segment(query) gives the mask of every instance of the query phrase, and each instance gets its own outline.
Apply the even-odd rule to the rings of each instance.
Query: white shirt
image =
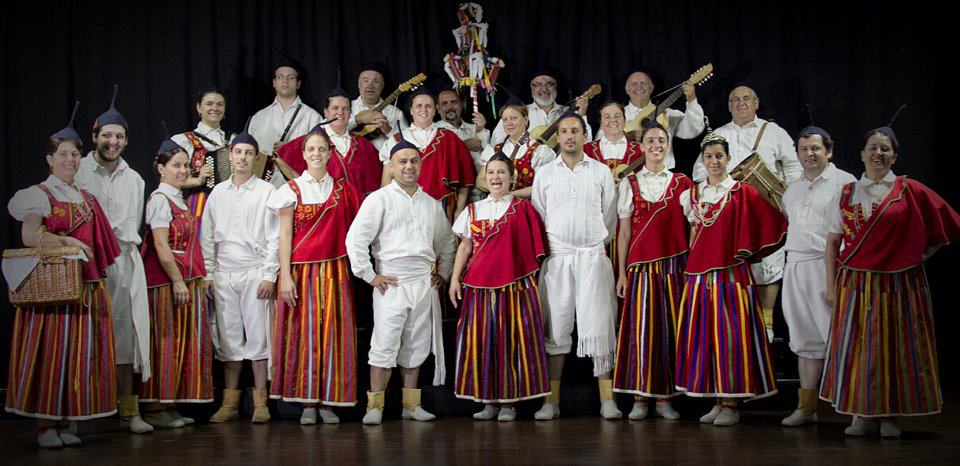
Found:
[[[447,280],[451,274],[455,250],[454,238],[446,216],[439,202],[427,194],[419,186],[413,196],[408,195],[395,181],[370,194],[363,202],[346,236],[346,246],[353,274],[369,283],[377,273],[396,277],[401,281],[420,278],[430,274],[438,255],[440,259],[438,273]],[[371,261],[371,255],[378,260],[376,272]]]
[[[50,215],[51,207],[48,196],[36,185],[24,189],[18,190],[8,203],[8,210],[12,217],[18,221],[23,221],[27,215],[34,214],[44,217]],[[48,189],[56,200],[60,202],[80,204],[85,202],[83,197],[75,185],[71,185],[50,174],[47,179],[41,183]]]
[[[672,143],[675,136],[684,139],[692,139],[699,135],[705,128],[704,111],[696,99],[686,103],[685,112],[670,108],[666,110],[668,125],[667,131],[669,139]],[[629,102],[624,109],[625,122],[629,122],[637,119],[642,109]],[[672,144],[664,159],[665,168],[674,169],[676,164]],[[604,134],[601,128],[597,136]],[[647,105],[655,107],[651,102]]]
[[[483,147],[487,146],[490,142],[490,131],[485,128],[478,132],[476,130],[476,125],[462,120],[459,128],[442,119],[436,123],[437,127],[446,129],[453,132],[463,141],[473,138],[479,139]],[[483,149],[476,151],[471,151],[471,155],[475,164],[479,169],[481,159],[480,156]]]
[[[785,247],[789,261],[797,261],[815,259],[823,257],[826,246],[828,228],[838,208],[843,186],[856,180],[854,176],[837,168],[831,162],[815,180],[811,181],[804,176],[790,185],[785,192],[782,200],[784,208],[783,212],[789,222]]]
[[[398,132],[397,121],[400,121],[400,127],[406,129],[408,125],[402,111],[394,105],[387,105],[381,112],[387,120],[392,129],[388,135],[380,135],[370,141],[379,151],[387,140],[393,140],[392,136]],[[359,113],[365,110],[371,110],[384,101],[380,99],[377,105],[369,106],[362,102],[362,98],[359,97],[351,102],[351,115],[347,126],[349,130],[353,130],[357,127],[356,117]]]
[[[539,126],[550,126],[564,113],[568,110],[568,106],[559,105],[555,103],[548,112],[543,110],[535,103],[531,103],[526,106],[528,111],[529,129],[533,129]],[[501,120],[497,125],[491,136],[491,141],[502,141],[506,136]],[[583,120],[586,125],[586,132],[585,141],[593,140],[592,129],[584,116]]]
[[[201,121],[198,125],[192,132],[203,137],[196,136],[203,147],[209,151],[213,151],[218,150],[227,146],[229,142],[226,137],[226,133],[220,128],[212,128],[208,126]],[[184,133],[179,133],[171,137],[171,140],[181,146],[186,152],[188,157],[192,157],[194,150],[193,144]]]
[[[614,159],[622,159],[627,150],[627,141],[626,137],[622,135],[618,141],[610,141],[605,135],[604,136],[601,129],[601,136],[599,139],[599,148],[602,156],[605,160]]]
[[[882,203],[891,191],[897,177],[891,169],[878,183],[870,179],[864,172],[856,182],[850,201],[851,204],[860,204],[864,215],[864,219],[869,219],[872,213],[874,207]],[[830,217],[829,231],[838,234],[843,234],[843,220],[839,202],[837,202]]]
[[[161,182],[158,187],[148,198],[146,206],[145,223],[151,228],[168,228],[173,219],[173,215],[167,199],[172,199],[175,205],[181,209],[187,209],[180,190],[166,183]]]
[[[721,201],[730,189],[736,184],[736,180],[728,176],[716,186],[709,185],[707,181],[698,182],[698,196],[700,203],[707,205],[712,205]],[[691,225],[695,224],[699,222],[694,212],[691,202],[691,190],[689,189],[680,194],[680,201],[688,220]]]
[[[558,241],[576,247],[592,247],[609,242],[613,234],[617,219],[616,205],[618,193],[608,166],[583,154],[583,160],[576,164],[572,170],[567,167],[562,157],[558,157],[538,170],[532,188],[532,203],[544,221],[550,243]]]
[[[514,198],[510,193],[498,200],[488,197],[473,204],[474,211],[475,215],[473,220],[477,221],[490,220],[495,221],[500,219],[505,214]],[[453,232],[459,237],[467,239],[471,238],[471,222],[469,208],[465,208],[460,214],[455,221],[452,228]]]
[[[268,201],[275,190],[271,184],[254,176],[238,188],[231,179],[225,180],[214,187],[205,204],[201,226],[201,242],[208,278],[213,278],[216,270],[230,270],[260,268],[261,280],[275,282],[279,269],[278,255],[279,249],[279,218],[276,212],[268,208]]]
[[[654,173],[644,166],[636,177],[641,196],[645,200],[649,202],[656,202],[660,200],[665,193],[673,175],[671,171],[666,168],[659,173]],[[631,218],[634,211],[633,192],[631,182],[623,182],[618,184],[618,199],[617,210],[619,218]]]
[[[757,149],[760,157],[770,171],[785,181],[787,185],[800,178],[802,174],[802,166],[798,160],[793,141],[787,132],[775,123],[769,122]],[[756,117],[753,121],[741,127],[731,122],[713,131],[725,138],[729,145],[731,159],[727,166],[728,173],[752,153],[752,148],[762,127],[766,120]],[[706,170],[702,164],[702,154],[697,159],[694,165],[692,179],[696,182],[705,180],[707,176]]]
[[[297,109],[298,105],[302,106],[283,142],[288,142],[309,132],[321,119],[319,113],[308,105],[304,104],[298,96],[291,106],[284,109],[277,98],[271,104],[253,115],[248,132],[257,140],[260,151],[269,154],[273,152],[274,143],[278,142],[283,133]]]
[[[434,122],[425,128],[421,128],[415,125],[412,125],[403,131],[403,138],[416,146],[421,152],[428,147],[436,136],[438,131],[437,123]],[[390,160],[390,152],[395,145],[399,143],[396,139],[391,137],[389,141],[387,141],[380,146],[379,153],[380,160],[385,164],[388,164]]]
[[[557,158],[556,153],[546,145],[540,144],[533,152],[531,161],[531,165],[534,170],[538,170],[541,167]],[[486,164],[497,152],[494,145],[487,145],[484,149],[480,157],[480,166]],[[516,144],[508,139],[502,145],[501,150],[506,156],[510,157],[514,152]],[[527,142],[519,146],[514,160],[521,158],[525,155],[529,148],[530,144],[536,141],[528,140]]]
[[[75,179],[77,187],[92,194],[105,212],[118,242],[136,245],[142,241],[139,234],[144,207],[145,181],[123,158],[119,159],[117,166],[112,175],[96,161],[92,151],[81,160]]]
[[[333,189],[334,181],[328,172],[319,180],[316,179],[305,170],[301,176],[293,180],[297,185],[300,191],[303,204],[322,204],[328,199]],[[281,187],[274,192],[268,202],[268,208],[276,210],[297,205],[297,196],[286,182]]]
[[[340,155],[345,157],[349,152],[350,146],[352,142],[352,136],[348,129],[343,135],[340,135],[331,129],[327,129],[326,133],[337,150]]]

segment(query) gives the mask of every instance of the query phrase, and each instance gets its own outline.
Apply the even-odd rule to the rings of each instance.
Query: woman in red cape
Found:
[[[38,445],[44,449],[79,445],[81,441],[72,422],[109,416],[116,412],[117,406],[111,301],[103,282],[108,267],[120,253],[120,248],[105,214],[94,196],[76,187],[74,177],[80,164],[82,141],[72,126],[72,118],[69,126],[49,138],[45,159],[51,174],[44,182],[18,191],[9,202],[8,209],[12,217],[22,222],[21,237],[25,247],[80,247],[87,259],[82,264],[82,301],[72,304],[18,307],[13,319],[5,410],[19,415],[36,418],[38,425]]]
[[[781,246],[786,238],[786,221],[783,215],[764,200],[752,186],[733,180],[726,171],[730,160],[728,142],[718,135],[710,134],[702,141],[702,159],[709,177],[680,196],[692,226],[690,245],[685,273],[686,280],[678,319],[675,388],[692,397],[717,397],[717,405],[699,421],[720,426],[734,425],[739,422],[737,399],[755,399],[776,394],[776,383],[769,348],[760,312],[760,298],[748,263],[761,259]]]
[[[657,399],[656,414],[667,419],[676,419],[680,416],[670,405],[669,398],[678,394],[674,387],[674,368],[676,321],[684,279],[689,227],[679,196],[694,185],[686,175],[671,172],[664,167],[664,160],[669,150],[669,135],[663,127],[655,126],[644,130],[640,140],[646,156],[644,168],[637,174],[631,174],[618,185],[618,212],[620,219],[619,229],[617,294],[623,300],[613,377],[613,392],[633,394],[637,398],[628,418],[635,420],[646,418],[648,411],[647,398]]]
[[[490,192],[489,198],[469,205],[454,223],[453,230],[461,239],[452,275],[449,294],[454,306],[462,299],[461,314],[457,329],[457,363],[455,387],[456,396],[486,404],[485,408],[473,416],[479,420],[513,421],[516,415],[513,405],[517,401],[547,396],[550,388],[537,282],[535,276],[547,251],[546,233],[540,217],[529,202],[509,194],[514,172],[513,162],[506,156],[498,153],[484,167]]]
[[[834,303],[834,315],[828,346],[820,397],[832,404],[839,413],[854,415],[853,422],[844,432],[848,435],[860,436],[879,432],[883,437],[898,437],[900,433],[895,417],[939,414],[942,405],[931,299],[923,263],[943,245],[960,238],[960,216],[939,196],[923,184],[903,176],[895,176],[891,170],[899,154],[899,145],[892,128],[882,127],[869,132],[861,156],[866,171],[859,180],[844,187],[836,216],[830,222],[825,259],[828,279],[827,295]],[[843,249],[837,254],[842,239]]]
[[[344,237],[359,208],[361,195],[345,178],[334,179],[327,171],[332,149],[329,137],[321,128],[316,128],[304,137],[301,151],[306,162],[306,169],[300,177],[289,181],[271,196],[267,206],[278,212],[281,224],[279,257],[280,269],[277,306],[274,324],[270,397],[288,402],[302,403],[304,408],[300,421],[304,425],[316,424],[318,413],[323,423],[338,423],[339,419],[332,411],[333,406],[354,406],[356,402],[356,334],[354,298]],[[317,404],[323,405],[318,411]]]

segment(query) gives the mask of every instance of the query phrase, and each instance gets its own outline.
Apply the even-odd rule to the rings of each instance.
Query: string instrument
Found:
[[[558,118],[554,123],[548,126],[542,125],[532,128],[529,132],[531,137],[552,149],[556,149],[557,145],[557,140],[556,133],[560,119]],[[594,84],[577,99],[571,102],[571,106],[574,111],[578,110],[575,103],[580,97],[588,100],[599,94],[603,90],[599,84]]]
[[[664,128],[668,128],[669,123],[666,112],[679,98],[683,93],[682,86],[686,84],[701,85],[713,76],[713,63],[709,63],[692,74],[689,79],[682,83],[656,107],[648,106],[640,110],[638,117],[625,124],[624,133],[633,140],[638,140],[642,128],[652,125],[654,121],[659,124]]]
[[[641,155],[638,159],[628,165],[629,164],[619,164],[612,169],[613,178],[617,183],[624,178],[632,174],[645,163],[645,156]]]
[[[389,105],[393,104],[402,93],[407,92],[414,89],[424,82],[426,77],[422,72],[398,86],[398,88],[384,99],[376,106],[372,109],[364,110],[357,114],[357,118],[374,113],[381,113]],[[379,126],[372,124],[368,124],[354,129],[353,134],[371,139],[375,138],[381,134]]]

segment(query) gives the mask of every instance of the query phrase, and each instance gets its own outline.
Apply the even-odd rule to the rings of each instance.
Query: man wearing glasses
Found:
[[[321,121],[319,113],[301,100],[297,93],[302,83],[301,78],[302,66],[287,57],[279,63],[274,72],[272,81],[276,94],[275,100],[268,106],[253,115],[248,131],[257,141],[259,146],[263,152],[270,152],[287,142],[303,135]],[[283,177],[277,176],[276,178],[282,181]]]
[[[758,153],[761,159],[770,171],[785,181],[787,185],[800,178],[804,170],[799,161],[791,138],[787,132],[775,123],[758,117],[759,99],[754,90],[746,86],[739,86],[731,92],[728,99],[728,108],[733,120],[714,131],[728,141],[731,159],[727,166],[728,173],[754,152]],[[773,335],[773,309],[783,272],[785,261],[784,251],[781,249],[752,265],[752,273],[761,293],[762,312],[768,338],[772,341]],[[706,171],[701,162],[702,153],[694,164],[692,180],[696,183],[706,179]]]
[[[675,109],[667,109],[666,113],[669,123],[666,129],[671,143],[664,160],[665,168],[672,170],[676,165],[672,142],[675,136],[684,139],[692,139],[699,135],[704,129],[704,111],[698,102],[694,85],[690,84],[682,85],[686,103],[685,113]],[[651,96],[655,88],[652,80],[646,72],[636,71],[629,75],[624,86],[629,102],[624,109],[624,118],[626,122],[634,121],[638,118],[642,111],[646,110],[651,112],[655,111],[655,105],[651,101]],[[598,141],[603,134],[602,128],[598,135]]]
[[[562,114],[568,110],[568,106],[556,104],[557,92],[557,72],[550,70],[541,70],[536,73],[530,83],[530,89],[534,102],[527,105],[530,130],[539,126],[548,126],[554,123]],[[499,122],[492,134],[490,142],[496,144],[504,141],[506,137],[502,122]],[[578,98],[576,103],[577,107],[577,113],[583,118],[586,114],[588,103],[587,99]],[[588,123],[586,129],[586,140],[593,140],[592,129]]]

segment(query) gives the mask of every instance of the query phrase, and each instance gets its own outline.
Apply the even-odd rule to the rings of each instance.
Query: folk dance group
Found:
[[[403,388],[402,417],[426,422],[436,417],[421,406],[418,372],[430,353],[435,356],[434,385],[446,382],[440,319],[442,298],[459,307],[454,385],[456,395],[485,405],[473,418],[514,421],[516,401],[543,398],[536,420],[559,418],[560,381],[565,357],[575,346],[577,356],[592,358],[604,419],[621,418],[613,393],[634,397],[630,419],[644,419],[652,403],[657,417],[677,419],[669,400],[676,395],[716,398],[716,405],[699,421],[722,426],[738,423],[738,403],[777,392],[764,321],[766,285],[783,279],[783,306],[801,376],[798,408],[782,422],[791,427],[815,421],[818,396],[854,419],[846,434],[898,436],[896,417],[938,413],[941,405],[931,300],[922,261],[960,234],[960,216],[928,187],[891,171],[901,151],[889,126],[868,132],[860,153],[865,173],[858,179],[831,164],[833,141],[825,130],[808,126],[793,143],[785,130],[756,116],[760,100],[750,88],[738,87],[728,97],[733,121],[705,137],[692,178],[674,171],[671,138],[697,136],[703,129],[703,114],[692,85],[685,86],[686,112],[670,110],[668,127],[646,126],[637,141],[624,137],[624,123],[648,105],[653,86],[647,73],[633,73],[624,86],[632,102],[603,104],[597,141],[583,118],[588,102],[578,102],[577,112],[556,104],[556,78],[542,73],[531,81],[534,104],[508,103],[491,137],[481,113],[464,122],[457,93],[420,91],[411,98],[409,126],[396,106],[370,112],[380,101],[384,75],[374,67],[359,74],[360,97],[353,101],[339,86],[324,98],[323,118],[298,98],[299,68],[285,64],[274,69],[275,100],[231,139],[219,126],[227,107],[222,93],[203,91],[195,103],[201,121],[195,129],[163,141],[154,160],[161,184],[143,201],[144,181],[121,156],[129,138],[127,122],[113,105],[92,124],[93,149],[82,158],[82,139],[71,125],[50,137],[45,155],[50,177],[15,194],[7,209],[21,223],[24,246],[79,246],[86,254],[82,303],[18,308],[14,323],[5,409],[38,419],[41,447],[79,445],[74,421],[110,416],[117,411],[133,433],[194,423],[176,411],[176,404],[213,402],[212,357],[224,362],[223,403],[210,422],[238,419],[240,365],[252,361],[254,423],[269,422],[268,398],[303,404],[302,424],[339,422],[332,408],[357,404],[356,318],[358,293],[372,293],[373,322],[364,424],[380,424],[388,380],[399,365]],[[751,185],[735,181],[727,172],[753,151],[790,183],[780,213]],[[300,175],[274,186],[252,174],[258,152],[273,149]],[[227,146],[233,175],[210,190],[204,188],[213,171],[206,159]],[[527,136],[529,126],[557,122],[558,153]],[[616,181],[609,168],[643,159],[640,170]],[[349,132],[361,124],[381,129],[372,141]],[[472,192],[476,179],[489,195]]]

